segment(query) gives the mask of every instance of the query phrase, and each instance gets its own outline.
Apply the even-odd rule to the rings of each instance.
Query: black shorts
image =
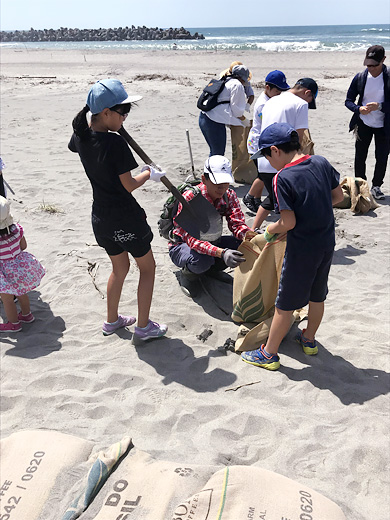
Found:
[[[326,298],[328,291],[327,282],[333,255],[333,248],[330,250],[317,252],[315,251],[292,251],[290,252],[286,249],[275,306],[281,310],[290,311],[302,308],[310,301],[315,302],[323,302]]]
[[[99,245],[104,248],[109,256],[116,256],[127,250],[135,259],[141,257],[148,253],[151,248],[151,242],[153,238],[153,234],[146,220],[146,215],[143,209],[139,207],[133,211],[126,208],[101,208],[97,209],[93,208],[92,215],[92,225],[96,240]]]

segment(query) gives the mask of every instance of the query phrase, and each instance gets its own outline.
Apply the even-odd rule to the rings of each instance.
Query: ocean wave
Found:
[[[361,29],[361,32],[390,32],[390,28],[379,28],[373,27],[371,28],[365,28]]]
[[[362,37],[357,41],[335,41],[330,38],[326,41],[316,40],[296,40],[286,38],[279,40],[273,40],[255,37],[246,38],[242,36],[232,37],[220,36],[214,36],[201,40],[187,40],[176,41],[176,51],[227,51],[231,50],[240,51],[261,50],[267,52],[308,52],[329,51],[333,52],[344,51],[360,51],[366,49],[368,45],[372,44],[370,40]],[[96,42],[86,41],[84,42],[31,42],[27,43],[15,42],[0,43],[0,48],[10,47],[16,49],[50,49],[73,50],[140,50],[148,51],[171,50],[173,45],[174,41],[106,41]]]

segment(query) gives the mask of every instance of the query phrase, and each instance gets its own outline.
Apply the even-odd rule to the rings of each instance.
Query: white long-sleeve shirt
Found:
[[[224,88],[218,97],[218,101],[229,101],[229,103],[222,103],[211,110],[203,113],[213,121],[227,125],[240,126],[244,126],[242,122],[239,118],[244,114],[246,106],[247,100],[244,87],[239,80],[234,78],[226,81]]]

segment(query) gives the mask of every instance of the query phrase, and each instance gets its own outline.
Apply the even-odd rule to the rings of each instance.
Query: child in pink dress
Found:
[[[45,273],[44,267],[40,263],[33,255],[25,251],[27,244],[26,240],[23,234],[23,228],[18,224],[14,224],[12,216],[10,213],[10,202],[5,198],[0,195],[0,295],[3,303],[6,316],[8,321],[0,324],[0,332],[18,332],[22,330],[22,323],[30,323],[34,321],[34,317],[31,312],[29,298],[27,293],[37,287]],[[13,296],[17,296],[21,309],[19,314]]]

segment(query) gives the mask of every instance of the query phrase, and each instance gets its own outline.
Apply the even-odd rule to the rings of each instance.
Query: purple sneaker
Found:
[[[136,326],[134,333],[133,340],[135,343],[139,341],[147,341],[147,340],[161,337],[165,335],[168,329],[168,326],[164,324],[159,324],[150,320],[149,321],[147,327],[141,328]]]
[[[133,325],[136,321],[136,318],[132,316],[124,316],[119,314],[118,317],[117,321],[113,323],[110,323],[105,321],[102,328],[103,335],[106,336],[113,334],[115,331],[121,328]]]

